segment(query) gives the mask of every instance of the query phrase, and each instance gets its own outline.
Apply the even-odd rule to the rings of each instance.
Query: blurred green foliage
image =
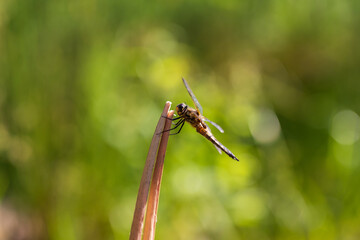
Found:
[[[0,221],[8,222],[0,227],[0,235],[17,239],[128,239],[138,187],[148,148],[158,119],[166,100],[173,101],[173,107],[182,102],[192,103],[181,81],[182,76],[186,78],[203,107],[205,116],[223,126],[225,133],[221,134],[214,129],[214,135],[240,159],[239,164],[223,154],[219,155],[213,146],[186,124],[181,134],[170,138],[165,164],[156,235],[158,239],[360,239],[360,194],[357,188],[360,183],[359,148],[360,120],[360,67],[360,2],[355,0],[283,1],[222,0],[200,1],[125,1],[105,0],[45,1],[39,0],[17,1],[1,0],[0,8]]]

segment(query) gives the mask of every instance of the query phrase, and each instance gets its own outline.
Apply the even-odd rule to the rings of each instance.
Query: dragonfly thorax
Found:
[[[188,107],[187,106],[185,103],[180,103],[182,104],[177,105],[176,110],[179,116],[185,115],[184,114],[187,110]]]

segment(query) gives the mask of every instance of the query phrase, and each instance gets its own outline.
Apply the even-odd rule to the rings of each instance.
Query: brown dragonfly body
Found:
[[[233,159],[239,161],[237,157],[228,149],[215,138],[212,133],[205,121],[209,122],[217,128],[220,132],[224,132],[220,126],[206,118],[202,114],[202,108],[200,104],[191,90],[187,83],[183,77],[183,82],[193,101],[197,109],[190,108],[184,103],[177,105],[176,110],[179,116],[179,117],[172,119],[175,120],[180,120],[176,124],[174,128],[170,129],[171,130],[175,129],[180,126],[179,130],[176,134],[180,132],[185,122],[187,122],[196,129],[196,131],[213,143],[213,144],[219,152],[223,151],[224,152]]]

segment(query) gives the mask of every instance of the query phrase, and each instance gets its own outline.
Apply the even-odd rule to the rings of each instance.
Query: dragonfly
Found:
[[[171,119],[172,121],[178,120],[174,127],[170,129],[164,131],[170,131],[176,129],[179,127],[181,128],[176,133],[170,134],[172,135],[180,133],[185,123],[186,122],[196,129],[196,131],[202,135],[212,143],[221,155],[222,152],[225,152],[228,156],[237,161],[240,160],[227,148],[216,139],[212,133],[209,127],[205,122],[209,122],[215,127],[222,133],[225,131],[217,124],[211,121],[203,116],[203,110],[199,102],[190,88],[186,80],[182,78],[184,84],[195,106],[195,109],[190,107],[184,103],[177,105],[176,110],[179,117]]]

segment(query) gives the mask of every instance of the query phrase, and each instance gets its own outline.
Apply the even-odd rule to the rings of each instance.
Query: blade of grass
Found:
[[[130,240],[141,240],[143,224],[144,224],[144,218],[148,196],[150,184],[152,174],[159,145],[160,139],[162,135],[158,134],[159,132],[163,131],[166,118],[160,117],[154,133],[145,164],[139,188],[134,214],[130,235]],[[164,109],[161,115],[166,117],[171,105],[171,102],[167,101],[165,105]]]
[[[143,237],[144,240],[153,240],[155,237],[155,230],[156,226],[158,205],[159,199],[161,182],[166,151],[169,135],[169,131],[163,133],[161,139],[156,161],[152,179],[151,182],[149,197],[147,207]],[[164,131],[170,129],[172,120],[169,120],[173,118],[174,111],[169,111],[167,117],[170,119],[166,119],[165,125],[164,127]]]

